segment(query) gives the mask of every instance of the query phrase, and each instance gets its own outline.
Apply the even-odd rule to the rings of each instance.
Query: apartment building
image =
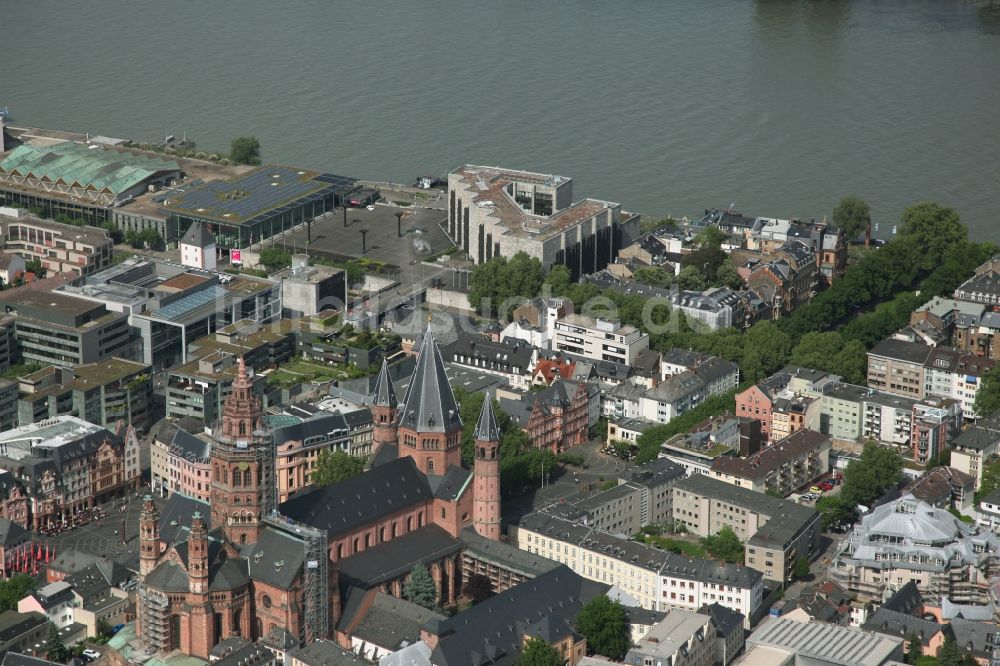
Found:
[[[695,611],[707,604],[717,603],[744,615],[747,627],[762,605],[763,577],[757,570],[744,566],[689,558],[611,535],[596,529],[543,513],[533,513],[524,517],[511,531],[519,549],[561,562],[584,578],[616,586],[646,609],[656,610],[678,608]]]
[[[865,399],[868,395],[873,394],[875,390],[862,386],[836,382],[823,386],[820,403],[820,422],[817,430],[831,436],[834,440],[857,441],[864,433],[866,417]]]
[[[20,425],[26,425],[62,415],[76,415],[87,421],[109,428],[120,422],[133,427],[140,433],[145,433],[149,427],[152,396],[152,368],[144,363],[117,358],[70,368],[49,366],[20,378],[18,383],[17,416]]]
[[[23,426],[0,434],[0,469],[9,472],[13,487],[7,492],[12,496],[3,504],[5,518],[36,530],[83,509],[88,509],[133,491],[141,481],[138,439],[134,430],[122,428],[114,432],[72,416],[62,416],[39,423]]]
[[[775,441],[780,438],[772,433],[775,406],[780,400],[779,434],[786,436],[791,433],[794,422],[796,429],[809,426],[805,423],[814,423],[819,416],[817,409],[808,398],[818,394],[828,385],[838,381],[839,377],[826,372],[795,366],[786,366],[782,370],[738,393],[735,398],[735,410],[737,416],[753,418],[760,421],[762,434],[766,442]]]
[[[981,488],[984,467],[987,461],[1000,452],[1000,415],[994,415],[988,418],[980,420],[974,425],[955,437],[951,442],[951,459],[950,466],[975,478],[975,491]]]
[[[746,542],[745,564],[761,573],[766,579],[786,582],[790,581],[795,562],[800,557],[811,559],[817,550],[822,530],[820,516],[813,508],[743,488],[738,488],[706,475],[693,475],[675,484],[673,488],[674,520],[684,524],[690,533],[703,537],[714,534],[724,527],[730,527],[741,540]]]
[[[919,399],[924,396],[925,386],[924,366],[933,348],[922,343],[890,338],[879,343],[867,353],[868,360],[867,381],[868,386],[877,390],[905,397]]]
[[[18,414],[18,389],[19,385],[17,381],[0,379],[0,431],[8,430],[19,425]]]
[[[925,363],[925,381],[924,392],[925,396],[936,396],[953,399],[959,402],[966,419],[971,420],[977,417],[974,408],[975,399],[983,378],[994,366],[996,361],[990,358],[986,358],[947,347],[937,347],[932,349]]]
[[[714,639],[716,630],[712,618],[706,615],[679,609],[669,610],[663,619],[652,627],[648,633],[628,650],[624,662],[628,664],[640,665],[667,664],[674,666],[713,666],[717,659],[717,644]]]
[[[527,389],[530,383],[530,370],[535,350],[528,342],[515,338],[499,342],[495,342],[483,336],[460,333],[456,341],[441,350],[445,360],[457,365],[486,374],[494,375],[502,378],[510,385],[516,388]]]
[[[789,397],[780,396],[773,402],[771,414],[771,439],[775,442],[779,442],[799,430],[806,429],[818,431],[820,426],[821,402],[819,396],[796,394]]]
[[[0,241],[5,251],[15,253],[27,261],[38,261],[48,273],[71,273],[82,276],[94,273],[111,265],[113,256],[113,241],[103,229],[91,226],[78,226],[22,215],[10,216],[0,213]],[[18,214],[26,211],[15,209],[4,209]]]
[[[710,396],[736,389],[739,381],[739,366],[719,357],[709,357],[691,368],[680,373],[669,376],[653,388],[646,390],[639,399],[640,417],[661,423],[667,423],[697,406]]]
[[[740,421],[734,418],[716,418],[700,424],[687,433],[679,433],[671,437],[660,446],[659,458],[669,460],[683,468],[687,475],[705,473],[709,472],[714,461],[718,456],[727,455],[739,450],[741,430]]]
[[[20,287],[0,293],[0,306],[6,313],[14,315],[13,336],[18,354],[23,362],[68,367],[103,361],[115,357],[129,359],[138,358],[139,346],[125,315],[110,311],[102,304],[30,287]]]
[[[666,459],[661,458],[634,468],[618,479],[618,485],[574,502],[554,505],[546,510],[550,514],[612,534],[628,536],[638,533],[643,527],[653,524],[667,524],[672,521],[672,499],[671,486],[686,475],[683,468]]]
[[[710,476],[730,484],[763,493],[768,491],[785,496],[816,481],[829,472],[829,457],[832,443],[829,435],[810,430],[799,430],[783,440],[774,444],[747,458],[720,456],[715,459],[709,472]]]
[[[325,451],[341,451],[348,454],[367,456],[372,453],[373,432],[374,422],[371,411],[366,408],[344,412],[320,413],[297,422],[275,428],[273,435],[277,452],[275,472],[277,483],[278,503],[283,502],[308,486],[321,454]]]
[[[555,454],[586,442],[590,419],[592,398],[599,400],[599,391],[596,386],[584,381],[578,382],[559,379],[547,388],[530,395],[532,405],[524,428],[535,448],[551,450]]]
[[[610,318],[594,318],[583,315],[569,314],[555,321],[552,349],[594,360],[610,361],[631,366],[637,355],[649,347],[649,336],[635,327]]]
[[[151,470],[151,485],[152,491],[162,497],[167,497],[176,492],[206,502],[210,500],[211,477],[210,457],[211,453],[211,438],[204,433],[204,427],[196,420],[188,418],[177,422],[166,422],[153,437],[150,446]]]

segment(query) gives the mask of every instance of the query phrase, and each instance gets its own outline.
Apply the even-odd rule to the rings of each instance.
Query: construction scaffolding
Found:
[[[325,530],[314,528],[292,520],[275,512],[264,520],[268,525],[303,543],[303,602],[304,616],[299,639],[308,644],[320,638],[329,638],[330,631],[329,605],[330,607],[328,537]]]
[[[140,601],[139,606],[140,613],[141,641],[145,651],[151,653],[167,650],[170,644],[170,633],[169,599],[159,591],[148,588],[144,583],[139,586]]]

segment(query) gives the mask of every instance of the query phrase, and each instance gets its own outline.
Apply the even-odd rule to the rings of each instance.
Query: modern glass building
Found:
[[[348,194],[358,189],[355,179],[283,166],[265,165],[233,179],[210,182],[169,197],[164,202],[163,211],[167,217],[167,238],[180,237],[194,221],[203,222],[216,239],[218,249],[243,248],[320,216],[342,205]]]

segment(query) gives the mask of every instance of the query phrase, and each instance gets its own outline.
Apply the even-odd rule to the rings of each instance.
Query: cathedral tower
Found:
[[[375,383],[371,407],[374,423],[373,434],[374,450],[384,444],[393,445],[397,443],[396,421],[398,416],[398,401],[388,371],[388,362],[384,358],[382,366]]]
[[[158,532],[159,514],[151,495],[146,495],[140,515],[139,537],[140,541],[140,567],[139,572],[141,580],[156,567],[159,556],[159,537]]]
[[[499,459],[500,434],[493,410],[491,397],[488,392],[484,397],[482,409],[475,429],[474,502],[473,518],[475,531],[482,536],[496,541],[500,541],[500,492]]]
[[[232,383],[232,390],[224,403],[221,430],[212,446],[212,481],[210,495],[212,528],[223,528],[228,540],[235,544],[256,543],[263,514],[268,510],[266,492],[273,480],[273,458],[270,465],[264,464],[269,459],[265,439],[260,430],[261,407],[259,399],[253,394],[251,380],[241,356],[236,377]]]
[[[462,424],[455,398],[445,371],[444,363],[428,323],[418,352],[415,369],[405,395],[398,423],[399,457],[408,456],[413,458],[419,470],[428,475],[444,475],[451,465],[461,466],[461,444]]]

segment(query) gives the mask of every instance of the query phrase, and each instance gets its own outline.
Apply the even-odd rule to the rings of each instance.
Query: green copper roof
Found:
[[[281,414],[283,415],[265,415],[263,418],[267,425],[274,428],[298,424],[302,422],[301,418],[290,415]]]
[[[75,183],[82,187],[119,194],[126,191],[159,172],[180,170],[178,163],[161,158],[111,149],[107,149],[68,142],[64,142],[50,146],[21,145],[14,149],[0,164],[0,170],[9,173],[16,172],[22,176],[30,175],[38,179],[46,178],[52,182],[61,181],[69,186]]]

